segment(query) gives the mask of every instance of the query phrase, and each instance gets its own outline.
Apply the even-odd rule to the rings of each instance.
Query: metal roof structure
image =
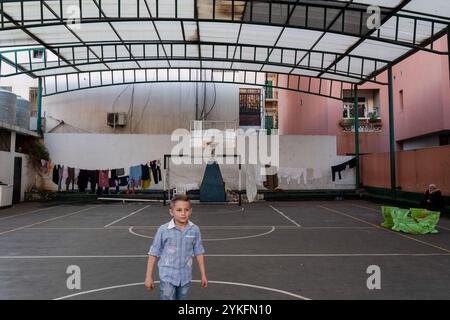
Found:
[[[22,74],[43,78],[43,96],[95,87],[138,82],[204,81],[265,85],[266,74],[291,75],[286,82],[277,81],[276,87],[338,99],[342,99],[342,89],[345,84],[359,85],[368,81],[380,84],[387,84],[376,77],[387,68],[420,50],[442,55],[450,54],[434,48],[433,41],[448,33],[450,22],[450,0],[272,0],[82,0],[5,0],[0,3],[0,77]],[[34,57],[36,51],[44,51],[41,59]]]

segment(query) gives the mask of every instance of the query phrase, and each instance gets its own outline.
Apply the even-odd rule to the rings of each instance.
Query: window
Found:
[[[1,130],[0,128],[0,151],[4,151],[9,152],[11,151],[11,132],[10,132],[6,130]]]
[[[240,112],[243,113],[260,113],[261,103],[261,90],[259,89],[240,89]]]
[[[240,89],[239,96],[239,125],[246,126],[260,126],[261,124],[260,114],[261,114],[261,89]]]
[[[43,50],[33,50],[32,53],[33,58],[36,59],[43,59],[44,57],[45,51]]]
[[[38,88],[34,87],[30,87],[29,90],[29,99],[31,107],[31,116],[37,116],[37,104]]]
[[[343,114],[343,118],[353,118],[354,116],[354,98],[352,97],[351,97],[344,98]],[[368,112],[366,104],[366,98],[364,97],[358,97],[358,117],[361,118],[368,118]]]

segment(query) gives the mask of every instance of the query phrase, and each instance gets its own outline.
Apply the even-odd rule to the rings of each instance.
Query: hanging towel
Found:
[[[115,169],[116,173],[117,176],[120,177],[125,175],[125,171],[124,168],[117,168],[119,169]]]
[[[132,182],[134,182],[134,186],[137,186],[140,179],[141,179],[142,173],[141,165],[138,165],[130,167],[130,179],[129,184],[131,189],[132,185]]]
[[[109,170],[100,170],[99,173],[99,178],[98,183],[100,188],[108,188],[109,186]]]

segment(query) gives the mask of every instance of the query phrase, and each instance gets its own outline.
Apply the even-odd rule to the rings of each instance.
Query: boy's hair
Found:
[[[191,205],[190,201],[186,194],[177,194],[175,195],[174,195],[170,202],[170,208],[173,208],[175,204],[177,201],[181,201],[188,202],[190,207]]]

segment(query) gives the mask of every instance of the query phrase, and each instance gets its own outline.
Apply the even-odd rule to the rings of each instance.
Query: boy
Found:
[[[208,282],[206,276],[204,260],[204,250],[201,238],[200,229],[188,219],[192,213],[191,205],[187,196],[183,194],[177,194],[172,199],[170,205],[169,212],[173,219],[169,222],[159,227],[149,251],[149,256],[145,284],[146,288],[150,290],[154,289],[153,272],[154,265],[159,256],[158,266],[160,279],[160,300],[186,300],[192,277],[192,257],[195,256],[198,263],[201,275],[201,287],[206,288]]]

